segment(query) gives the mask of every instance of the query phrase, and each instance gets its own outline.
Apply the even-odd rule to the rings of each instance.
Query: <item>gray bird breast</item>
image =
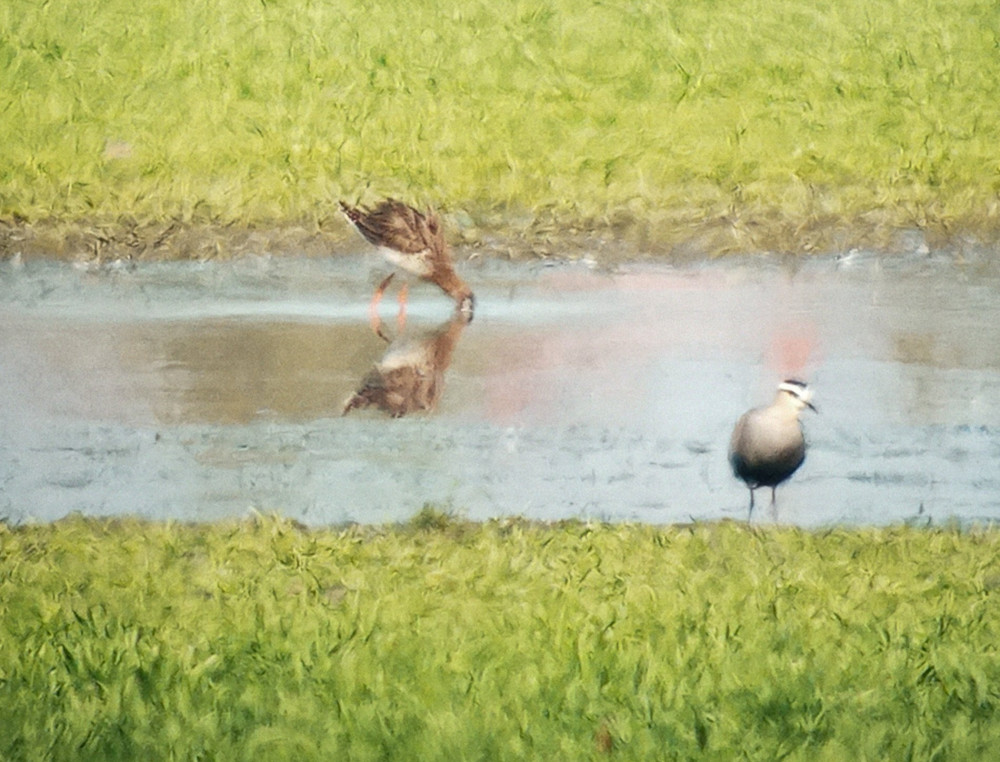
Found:
[[[752,486],[775,486],[790,477],[801,465],[805,457],[805,443],[800,426],[773,426],[772,421],[754,416],[748,416],[739,421],[733,435],[730,450],[730,462],[736,476]]]

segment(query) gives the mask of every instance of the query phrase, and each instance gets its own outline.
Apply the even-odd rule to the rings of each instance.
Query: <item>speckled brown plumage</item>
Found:
[[[450,250],[444,236],[439,216],[430,210],[425,214],[400,201],[389,198],[371,208],[355,207],[341,201],[340,206],[345,216],[366,240],[380,249],[389,261],[401,269],[438,286],[453,299],[461,310],[471,315],[474,308],[474,293],[454,270]],[[377,293],[378,297],[388,282],[388,278]]]
[[[391,344],[381,359],[364,377],[359,388],[346,401],[343,408],[344,415],[355,409],[376,408],[393,417],[399,417],[415,412],[430,411],[435,408],[444,388],[444,374],[451,361],[452,354],[463,329],[468,322],[468,316],[458,311],[450,321],[423,335],[411,338],[401,337]]]

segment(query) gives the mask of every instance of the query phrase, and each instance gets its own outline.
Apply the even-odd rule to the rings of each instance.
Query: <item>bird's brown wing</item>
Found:
[[[429,251],[441,253],[446,249],[439,218],[435,213],[429,211],[426,216],[406,204],[393,199],[387,199],[370,209],[352,207],[341,200],[340,205],[345,215],[367,241],[377,246],[383,246],[408,255]]]

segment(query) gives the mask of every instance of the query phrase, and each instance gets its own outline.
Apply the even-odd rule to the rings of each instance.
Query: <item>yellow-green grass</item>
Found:
[[[569,523],[543,526],[514,520],[467,524],[427,510],[408,526],[307,530],[273,517],[205,525],[81,519],[0,529],[0,759],[408,759],[431,760],[520,759],[980,760],[992,757],[1000,743],[1000,569],[1000,534],[995,530],[887,528],[808,532],[784,527],[755,531],[733,523],[670,527]]]
[[[332,216],[332,199],[394,194],[439,206],[465,231],[570,228],[638,229],[652,243],[729,227],[766,246],[775,230],[790,243],[815,228],[919,226],[936,231],[993,232],[1000,216],[1000,10],[992,0],[955,0],[802,2],[798,0],[692,0],[684,3],[572,0],[503,4],[474,0],[370,4],[361,2],[153,0],[140,8],[123,0],[8,0],[0,11],[0,219],[151,222],[175,220],[259,225],[324,222]]]

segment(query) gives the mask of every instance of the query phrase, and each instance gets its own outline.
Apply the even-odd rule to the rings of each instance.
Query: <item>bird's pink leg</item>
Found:
[[[408,294],[408,284],[404,283],[400,289],[398,294],[399,310],[397,317],[397,323],[398,329],[401,333],[405,326],[407,314],[406,311],[406,305]]]
[[[382,330],[382,322],[378,312],[378,307],[386,289],[393,278],[395,273],[390,273],[379,285],[373,295],[369,308],[370,324],[377,335],[383,338],[386,338]]]

